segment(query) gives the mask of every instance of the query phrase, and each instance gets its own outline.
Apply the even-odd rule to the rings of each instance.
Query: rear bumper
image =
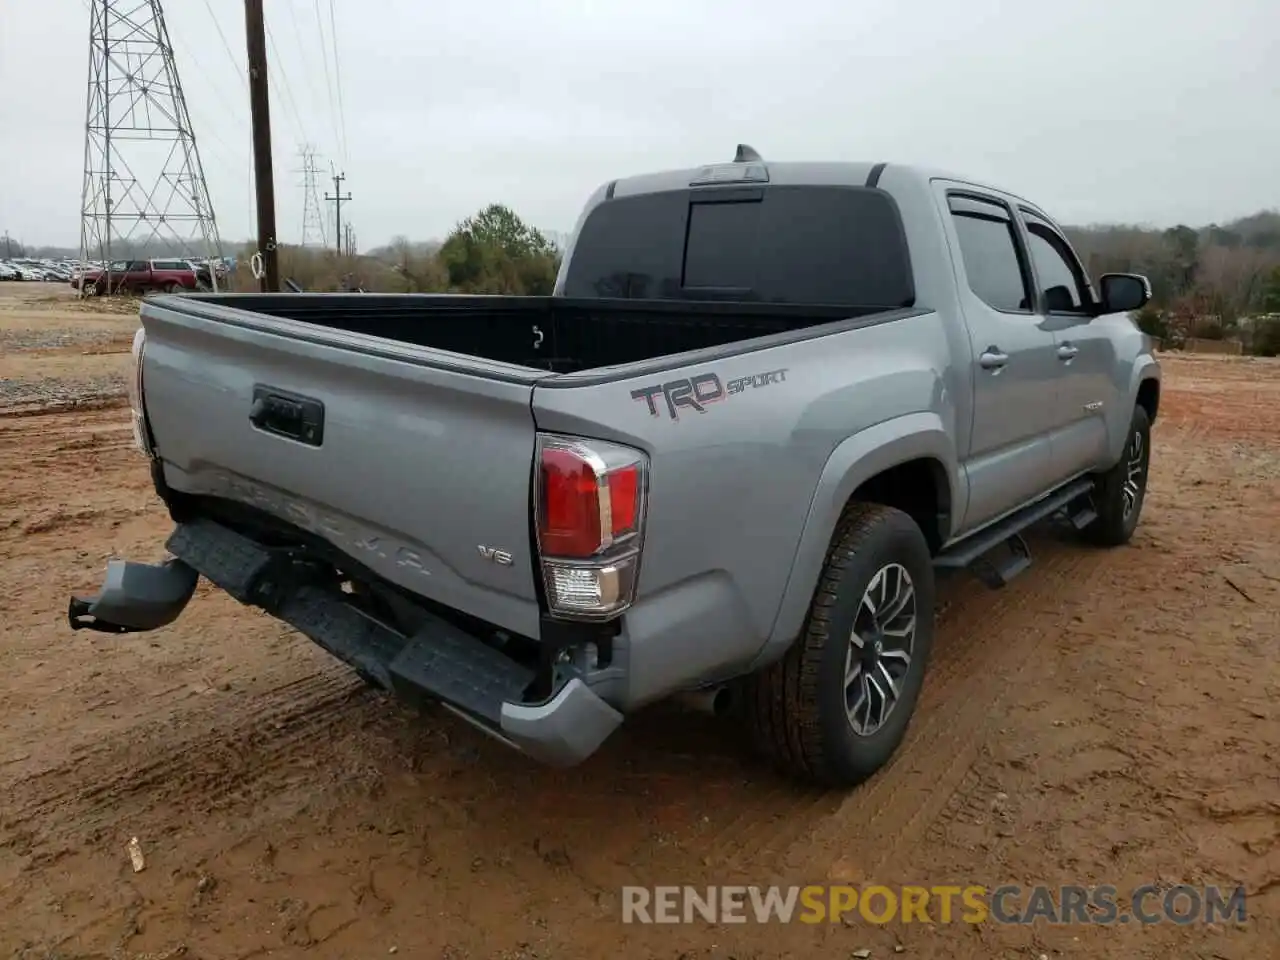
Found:
[[[571,766],[589,757],[620,724],[623,716],[578,677],[569,679],[547,700],[528,703],[524,698],[535,672],[451,623],[420,610],[420,627],[407,637],[356,609],[337,585],[312,574],[296,555],[270,550],[217,523],[203,520],[177,526],[166,546],[176,558],[158,566],[112,560],[102,590],[92,598],[72,597],[68,614],[72,628],[122,633],[153,629],[172,623],[190,600],[200,574],[244,604],[260,607],[293,627],[374,682],[410,703],[438,702],[482,730],[540,762],[556,766]]]
[[[103,632],[124,633],[152,630],[168,625],[178,618],[192,597],[198,581],[198,572],[180,559],[174,559],[155,565],[116,560],[109,562],[102,587],[98,593],[90,597],[71,597],[67,616],[72,629],[91,629]]]

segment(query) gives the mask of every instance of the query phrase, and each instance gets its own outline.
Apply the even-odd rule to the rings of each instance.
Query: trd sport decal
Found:
[[[673,420],[679,420],[680,407],[700,413],[705,413],[708,406],[747,390],[785,382],[787,370],[786,368],[728,380],[727,388],[716,373],[706,373],[632,390],[630,394],[633,400],[646,402],[651,416],[659,416],[658,399],[662,399],[669,417]]]

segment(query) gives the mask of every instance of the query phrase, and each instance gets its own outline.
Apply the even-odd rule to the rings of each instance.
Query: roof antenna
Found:
[[[736,150],[734,161],[735,163],[754,162],[763,162],[762,158],[755,149],[746,144],[738,144]]]

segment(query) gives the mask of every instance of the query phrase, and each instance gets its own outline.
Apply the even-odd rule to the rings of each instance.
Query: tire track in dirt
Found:
[[[206,813],[251,796],[264,796],[293,772],[322,766],[333,750],[335,730],[355,726],[352,715],[364,698],[370,712],[373,698],[343,671],[326,671],[291,681],[258,696],[236,698],[232,714],[220,713],[227,703],[212,704],[196,715],[187,706],[118,740],[99,742],[10,786],[5,833],[39,833],[42,842],[54,843],[145,813],[179,797],[192,815]],[[151,735],[163,745],[158,749],[148,749]],[[181,715],[181,727],[172,722]]]
[[[1040,554],[1036,568],[992,598],[976,582],[965,585],[972,594],[942,628],[940,655],[933,663],[914,721],[899,752],[871,781],[849,794],[831,816],[809,828],[776,865],[775,880],[857,880],[878,877],[885,864],[919,842],[946,808],[976,760],[992,718],[1024,666],[1041,647],[1047,632],[1043,605],[1048,598],[1071,595],[1083,587],[1077,574],[1097,562],[1088,547],[1040,540],[1033,548]]]
[[[956,784],[974,758],[982,730],[1002,687],[989,682],[993,675],[1011,675],[1036,646],[1019,633],[1019,614],[1030,604],[1056,594],[1090,559],[1089,549],[1040,536],[1035,545],[1038,562],[1027,575],[995,594],[965,574],[940,589],[940,603],[945,604],[924,693],[902,748],[876,777],[848,795],[800,789],[781,779],[750,785],[729,817],[704,818],[705,827],[684,840],[683,845],[701,850],[703,864],[724,873],[761,879],[783,873],[814,879],[813,868],[823,848],[886,847],[885,857],[928,826],[913,824],[919,814],[903,811],[903,797],[909,792],[928,797],[930,810],[947,802],[948,784]]]

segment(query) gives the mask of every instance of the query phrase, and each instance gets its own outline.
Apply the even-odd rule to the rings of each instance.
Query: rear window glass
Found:
[[[774,186],[760,189],[722,191],[722,196],[740,198],[727,202],[701,202],[714,192],[691,190],[619,198],[599,205],[587,218],[575,244],[565,280],[566,297],[610,297],[644,299],[714,299],[887,308],[909,306],[915,301],[912,274],[899,214],[891,198],[881,191],[862,188]]]

